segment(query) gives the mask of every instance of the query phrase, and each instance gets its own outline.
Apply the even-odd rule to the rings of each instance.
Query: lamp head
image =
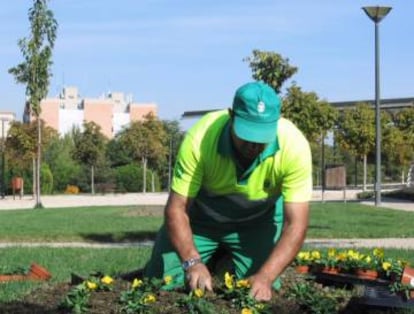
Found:
[[[362,8],[367,15],[373,22],[378,23],[390,12],[392,8],[391,7],[373,6],[370,6],[366,7],[362,7]]]

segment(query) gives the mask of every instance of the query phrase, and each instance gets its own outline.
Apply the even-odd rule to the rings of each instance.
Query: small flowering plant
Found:
[[[152,307],[156,304],[157,298],[158,293],[163,286],[170,284],[173,279],[171,276],[167,276],[163,279],[151,278],[152,279],[147,278],[141,279],[135,278],[130,285],[130,290],[125,291],[121,294],[120,301],[122,305],[122,312],[129,313],[149,313],[153,312]]]
[[[224,276],[224,285],[222,293],[222,297],[227,300],[231,300],[233,304],[236,308],[240,309],[242,314],[252,314],[271,313],[270,309],[268,304],[256,301],[250,294],[250,290],[251,286],[249,281],[246,279],[236,279],[235,276],[230,274],[231,273],[226,272]]]
[[[67,295],[61,303],[61,307],[63,308],[72,310],[73,313],[86,313],[88,309],[88,303],[90,296],[93,291],[108,291],[112,290],[114,279],[107,275],[100,277],[92,276],[78,285],[71,289]]]
[[[385,258],[381,265],[381,270],[385,273],[386,277],[392,277],[395,279],[401,279],[401,278],[404,268],[407,264],[405,261],[402,261],[397,259]]]
[[[215,313],[215,309],[213,304],[205,298],[205,291],[199,288],[191,291],[188,295],[177,300],[176,305],[182,309],[183,309],[183,312],[191,314],[206,313]]]

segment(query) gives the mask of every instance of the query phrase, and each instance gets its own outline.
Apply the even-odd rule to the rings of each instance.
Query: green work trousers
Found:
[[[191,227],[193,232],[193,241],[202,259],[203,263],[207,264],[219,247],[224,249],[231,257],[235,276],[239,279],[246,278],[258,271],[261,266],[265,262],[278,239],[280,238],[283,221],[279,218],[278,222],[268,219],[268,221],[257,221],[253,224],[244,224],[241,226],[223,226],[217,223],[191,223]],[[150,260],[145,267],[144,276],[149,277],[163,278],[170,275],[173,279],[171,283],[167,288],[173,288],[184,285],[184,272],[181,266],[181,261],[171,244],[165,226],[163,226],[158,233]],[[274,289],[280,289],[280,281],[279,279],[274,282]]]

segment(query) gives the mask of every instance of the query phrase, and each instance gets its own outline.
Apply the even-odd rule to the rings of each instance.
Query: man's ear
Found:
[[[234,113],[232,109],[230,108],[228,108],[229,115],[232,120],[234,116]]]

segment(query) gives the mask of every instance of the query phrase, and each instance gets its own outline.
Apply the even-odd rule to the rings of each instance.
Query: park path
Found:
[[[378,247],[385,248],[408,249],[414,249],[414,238],[379,238],[375,239],[306,239],[304,244],[314,247],[320,247],[350,248],[374,248]],[[32,247],[71,248],[114,248],[147,247],[153,245],[153,241],[147,240],[146,241],[122,243],[101,243],[79,242],[0,242],[0,248],[17,247]]]

